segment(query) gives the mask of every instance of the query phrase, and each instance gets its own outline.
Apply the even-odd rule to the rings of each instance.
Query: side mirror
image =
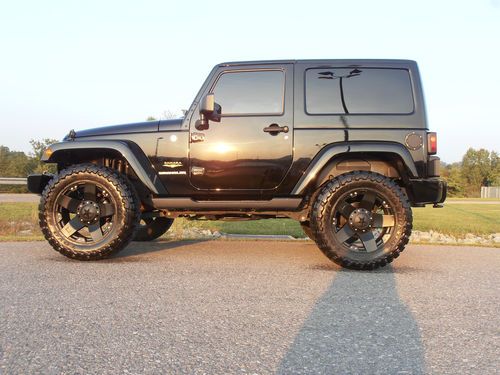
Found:
[[[209,93],[211,94],[208,94],[202,99],[200,107],[200,113],[202,113],[208,115],[215,111],[215,97],[213,93]]]
[[[200,120],[197,121],[196,126],[197,130],[205,130],[209,128],[209,121],[220,122],[221,116],[221,106],[215,102],[215,97],[213,93],[209,93],[202,100],[200,104]]]

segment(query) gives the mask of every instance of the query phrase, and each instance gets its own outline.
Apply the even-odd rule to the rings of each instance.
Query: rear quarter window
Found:
[[[313,115],[344,114],[411,114],[414,110],[414,102],[409,72],[405,69],[357,68],[312,68],[305,71],[305,87],[306,113]]]

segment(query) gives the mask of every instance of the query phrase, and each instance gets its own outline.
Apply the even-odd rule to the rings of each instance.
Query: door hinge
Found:
[[[202,167],[195,166],[191,167],[191,174],[194,175],[203,175],[205,172],[205,168],[203,167]]]
[[[204,133],[194,132],[191,134],[190,140],[191,138],[191,143],[200,142],[204,141],[205,139],[205,135]]]

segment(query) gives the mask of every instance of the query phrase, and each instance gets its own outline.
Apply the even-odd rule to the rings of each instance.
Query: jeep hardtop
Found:
[[[331,260],[344,267],[356,269],[373,269],[387,264],[399,255],[409,240],[412,227],[412,208],[431,204],[438,208],[446,196],[446,184],[439,176],[436,133],[429,132],[419,71],[415,62],[407,60],[291,60],[223,63],[214,67],[182,119],[152,121],[70,132],[62,141],[47,148],[42,158],[44,162],[57,164],[57,175],[32,175],[27,179],[30,191],[41,194],[39,215],[42,232],[54,249],[71,258],[82,260],[93,260],[103,258],[122,249],[132,240],[145,241],[155,239],[167,231],[175,218],[222,220],[248,220],[272,218],[291,218],[299,221],[304,231]]]

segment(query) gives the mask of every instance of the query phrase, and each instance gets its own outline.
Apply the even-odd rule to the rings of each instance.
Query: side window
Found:
[[[408,71],[403,69],[384,69],[366,68],[332,69],[328,68],[320,69],[315,69],[306,70],[305,79],[306,113],[311,114],[409,114],[413,112],[414,106],[410,77]]]
[[[219,78],[213,90],[216,102],[222,106],[222,116],[247,115],[279,115],[283,114],[284,100],[284,91],[285,75],[283,71],[260,70],[262,71],[229,71],[222,74]]]

